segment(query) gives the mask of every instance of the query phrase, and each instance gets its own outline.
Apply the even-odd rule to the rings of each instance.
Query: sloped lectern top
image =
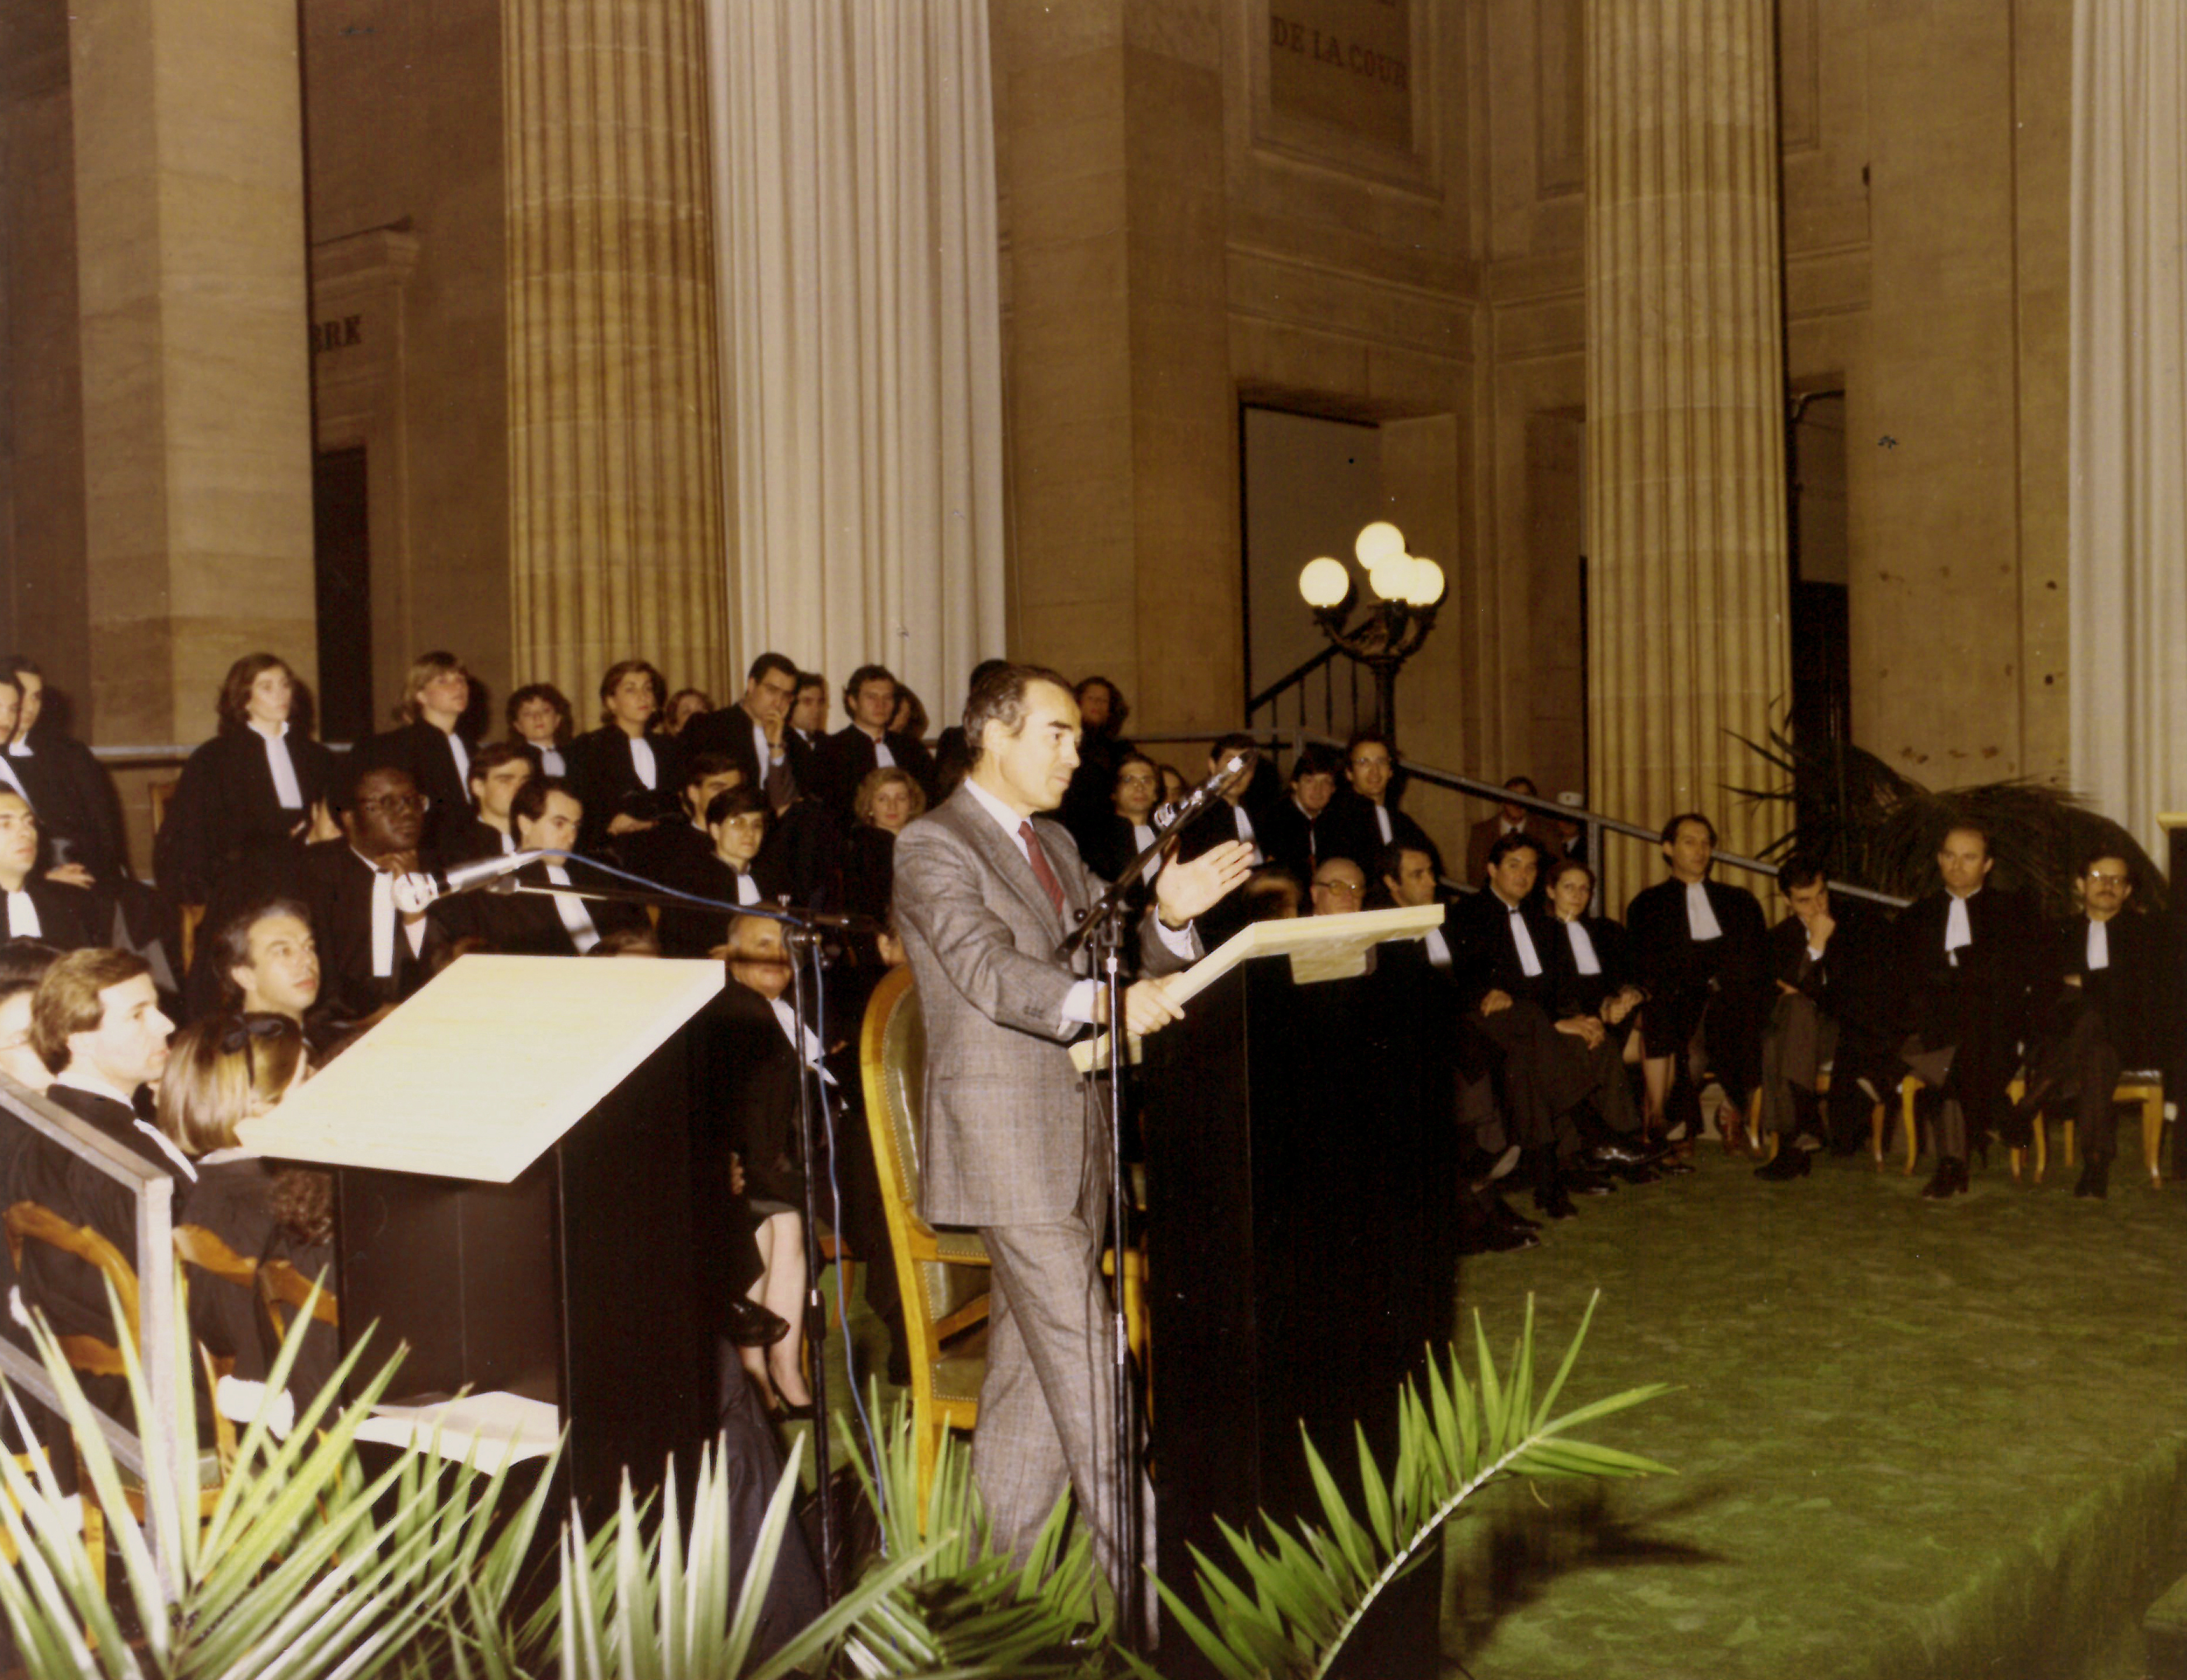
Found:
[[[1251,924],[1189,969],[1169,980],[1171,997],[1182,1003],[1246,961],[1257,957],[1289,955],[1295,983],[1304,985],[1363,975],[1371,947],[1385,941],[1421,938],[1444,922],[1444,907],[1436,904],[1332,915],[1273,919]],[[1082,1074],[1105,1063],[1109,1053],[1106,1034],[1071,1045],[1073,1065]],[[1127,1045],[1136,1060],[1139,1041],[1134,1035]]]
[[[242,1123],[238,1133],[248,1148],[279,1159],[505,1183],[514,1181],[723,988],[723,965],[709,960],[616,960],[469,954],[459,958],[267,1115]]]

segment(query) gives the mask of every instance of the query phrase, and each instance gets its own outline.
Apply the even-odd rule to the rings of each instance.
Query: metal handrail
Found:
[[[1287,690],[1300,686],[1315,671],[1328,665],[1339,655],[1341,649],[1331,643],[1247,700],[1245,709],[1249,717],[1263,705],[1270,704]]]

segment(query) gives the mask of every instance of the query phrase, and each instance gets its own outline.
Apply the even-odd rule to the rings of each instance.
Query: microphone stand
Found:
[[[799,1069],[797,1121],[801,1164],[804,1183],[804,1243],[807,1278],[804,1329],[812,1358],[812,1460],[816,1476],[824,1593],[831,1604],[842,1595],[841,1562],[832,1503],[828,1387],[824,1352],[826,1322],[822,1296],[814,1092],[818,1087],[818,1126],[828,1127],[830,1152],[834,1143],[824,1084],[817,1064],[808,1064],[802,1042],[793,1047]],[[791,954],[792,1002],[799,1031],[812,1031],[825,1054],[824,985],[821,974],[823,931],[879,932],[881,926],[869,918],[763,904],[733,904],[671,891],[588,885],[584,887],[515,884],[512,875],[484,890],[692,909],[713,909],[731,916],[748,916],[779,924]],[[817,1015],[810,1030],[806,1025],[804,969],[801,956],[811,962]],[[848,1303],[844,1303],[844,1319],[847,1340]]]
[[[1115,1260],[1109,1379],[1112,1403],[1113,1500],[1117,1519],[1119,1628],[1127,1649],[1142,1655],[1145,1649],[1144,1521],[1139,1497],[1140,1419],[1132,1376],[1124,1284],[1133,1214],[1124,1166],[1124,1084],[1127,1055],[1122,962],[1126,912],[1133,889],[1150,871],[1172,856],[1185,829],[1207,807],[1205,801],[1200,807],[1180,809],[1169,826],[1130,862],[1058,949],[1058,958],[1068,964],[1090,945],[1106,1007],[1110,1212]],[[1088,1103],[1099,1100],[1088,1083]]]

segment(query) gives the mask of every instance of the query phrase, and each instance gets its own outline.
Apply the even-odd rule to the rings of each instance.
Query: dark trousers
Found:
[[[2084,997],[2071,997],[2060,1006],[2053,1030],[2044,1034],[2029,1056],[2030,1089],[2046,1083],[2059,1100],[2074,1102],[2078,1146],[2091,1162],[2109,1162],[2117,1154],[2117,1105],[2113,1097],[2122,1070],[2122,1057],[2111,1042],[2098,1006]]]
[[[1498,1087],[1512,1142],[1533,1149],[1555,1145],[1560,1154],[1576,1154],[1581,1139],[1571,1116],[1593,1096],[1602,1108],[1604,1123],[1615,1132],[1637,1132],[1639,1122],[1614,1037],[1605,1033],[1603,1044],[1592,1050],[1578,1037],[1560,1031],[1538,1004],[1519,1000],[1505,1009],[1474,1018],[1481,1031],[1498,1047],[1504,1059]]]

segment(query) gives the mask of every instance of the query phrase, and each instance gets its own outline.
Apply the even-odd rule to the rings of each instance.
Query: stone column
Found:
[[[1772,0],[1587,0],[1588,505],[1590,797],[1594,808],[1653,827],[1681,809],[1710,812],[1726,850],[1751,853],[1783,823],[1775,808],[1746,809],[1726,788],[1767,784],[1767,767],[1733,737],[1760,741],[1789,697],[1779,184]],[[1653,846],[1612,851],[1616,902],[1662,873]]]
[[[571,695],[585,721],[601,673],[623,657],[649,658],[676,684],[698,685],[727,702],[727,582],[703,9],[700,0],[633,6],[605,0],[509,0],[504,15],[509,240],[510,518],[514,681],[552,680]]]
[[[80,0],[69,30],[82,371],[87,626],[92,732],[103,743],[190,743],[212,733],[217,684],[235,657],[261,648],[278,653],[308,678],[316,666],[306,281],[296,9],[292,0],[240,0],[211,8],[191,0]]]

